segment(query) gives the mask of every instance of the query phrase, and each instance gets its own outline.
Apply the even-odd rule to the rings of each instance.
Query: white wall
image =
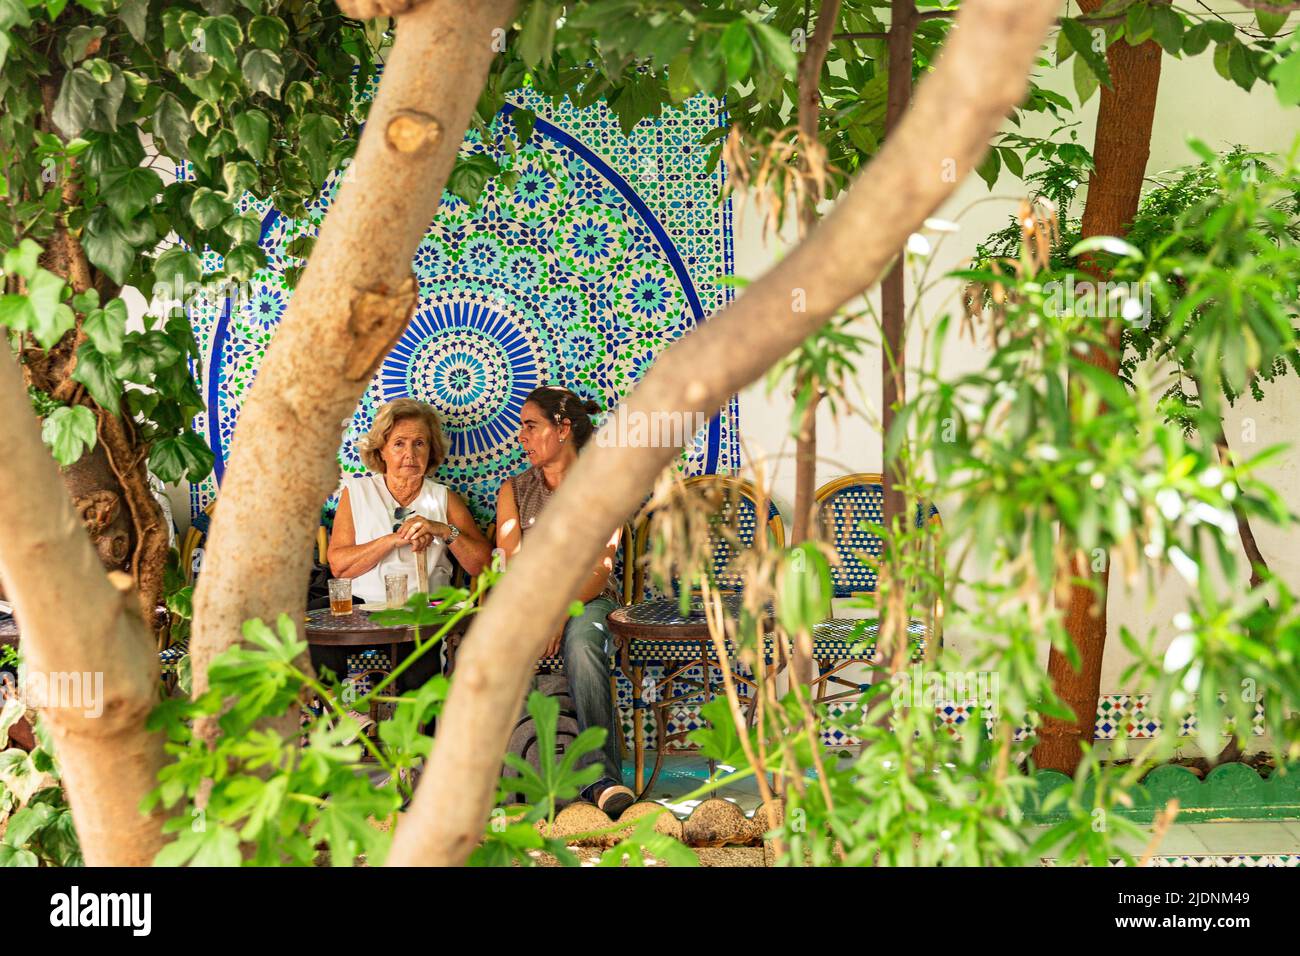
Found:
[[[1237,143],[1286,154],[1300,129],[1300,112],[1280,107],[1271,89],[1259,84],[1249,93],[1221,79],[1214,70],[1210,51],[1193,60],[1164,59],[1148,175],[1194,161],[1185,139],[1190,133],[1217,149]],[[1005,172],[992,193],[972,175],[937,216],[960,222],[961,232],[949,236],[933,257],[932,279],[971,255],[977,242],[1008,221],[1025,189],[1018,179]],[[778,505],[789,516],[794,484],[793,439],[787,439],[790,404],[787,388],[769,395],[761,383],[744,390],[740,397],[740,423],[749,456],[784,454],[785,458],[767,465]],[[1246,398],[1227,416],[1226,431],[1235,453],[1249,455],[1275,443],[1295,440],[1295,408],[1300,395],[1300,382],[1293,375],[1271,385],[1262,404]],[[880,472],[882,443],[868,421],[858,415],[835,423],[824,409],[818,424],[819,449],[818,484],[850,471]],[[1171,617],[1183,608],[1184,587],[1170,576],[1150,602],[1145,595],[1112,588],[1108,611],[1112,636],[1124,625],[1143,636],[1153,627],[1165,645],[1171,635]],[[737,274],[752,279],[761,274],[785,248],[791,236],[762,238],[761,215],[738,206],[735,249]],[[1270,567],[1293,587],[1300,587],[1300,550],[1291,531],[1255,525],[1256,536]],[[1294,451],[1262,475],[1290,502],[1300,502],[1300,471]],[[979,367],[988,354],[953,335],[943,361],[944,372],[954,375]],[[1133,690],[1121,686],[1120,675],[1130,661],[1116,640],[1110,641],[1101,683],[1104,694]],[[923,311],[932,320],[944,311],[955,311],[955,283],[947,283],[922,299]],[[879,360],[874,354],[861,366],[859,385],[876,409],[880,400]],[[1098,97],[1094,96],[1080,117],[1079,142],[1092,148]],[[1068,70],[1041,74],[1038,81],[1076,100]],[[1052,127],[1051,119],[1030,118],[1023,124],[1025,133],[1047,136]],[[909,341],[909,361],[917,361],[917,339]],[[861,333],[877,339],[874,329],[862,328]],[[968,206],[991,195],[1002,198]],[[1243,438],[1254,427],[1254,443]],[[908,282],[910,303],[914,276]]]

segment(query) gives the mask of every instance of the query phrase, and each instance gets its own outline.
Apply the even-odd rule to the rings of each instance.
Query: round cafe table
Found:
[[[335,615],[327,608],[309,611],[304,631],[309,644],[332,647],[372,647],[378,645],[392,647],[400,644],[413,643],[416,638],[415,628],[410,626],[385,626],[373,620],[371,613],[355,606],[351,613],[344,615]],[[380,701],[372,700],[370,704],[370,717],[376,727],[383,714]],[[365,676],[388,674],[381,667],[363,672]],[[463,630],[467,621],[463,621],[454,626],[448,636]],[[427,653],[440,654],[443,648],[438,647]],[[391,655],[391,668],[399,664]],[[438,628],[426,628],[431,633]]]
[[[709,668],[720,666],[709,630],[702,599],[693,598],[684,616],[677,598],[661,598],[616,608],[609,615],[607,621],[633,692],[633,756],[636,794],[640,800],[652,787],[660,771],[668,743],[686,739],[687,730],[668,734],[667,719],[674,706],[703,696],[707,701],[712,693]],[[645,750],[643,711],[648,707],[654,708],[656,720],[656,751],[653,771],[648,781],[644,780]],[[724,617],[732,622],[738,619],[743,601],[741,594],[729,593],[721,596]],[[752,677],[736,670],[731,641],[726,642],[734,681],[753,690],[756,685]],[[665,674],[645,687],[644,668],[651,664],[663,664]],[[763,665],[770,677],[777,671],[770,648],[765,648]],[[773,622],[769,608],[761,623],[765,632],[771,629]],[[685,676],[697,666],[702,674],[699,679]],[[678,693],[677,684],[686,688]]]

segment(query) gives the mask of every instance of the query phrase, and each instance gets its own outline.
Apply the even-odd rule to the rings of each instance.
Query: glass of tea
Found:
[[[408,593],[408,577],[404,574],[391,574],[384,576],[386,595],[386,601],[388,609],[400,609],[406,604]]]
[[[335,616],[351,615],[352,611],[351,579],[343,578],[331,578],[328,582],[331,614]]]

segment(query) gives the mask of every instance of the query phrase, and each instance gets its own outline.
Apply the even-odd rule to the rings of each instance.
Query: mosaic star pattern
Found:
[[[345,475],[364,472],[354,444],[369,428],[379,404],[406,395],[432,403],[442,414],[451,452],[438,477],[465,496],[481,521],[489,518],[500,481],[526,467],[515,437],[523,397],[538,384],[562,384],[610,409],[643,377],[658,353],[728,302],[731,288],[717,279],[733,273],[730,204],[719,200],[725,170],[707,170],[707,150],[693,145],[718,122],[717,103],[701,96],[624,136],[603,103],[580,111],[566,103],[556,109],[527,91],[516,101],[540,116],[529,142],[520,145],[506,107],[485,143],[471,132],[462,147],[465,153],[487,153],[518,176],[510,184],[494,179],[474,207],[448,192],[412,261],[421,294],[413,321],[369,385],[344,435],[338,459]],[[240,298],[211,298],[191,308],[191,320],[205,360],[196,370],[210,409],[195,422],[217,453],[216,476],[191,488],[195,515],[211,500],[222,475],[237,416],[290,298],[285,271],[302,263],[290,253],[297,238],[315,235],[341,180],[336,172],[302,221],[288,219],[265,204],[245,200],[241,207],[262,217],[267,264]],[[734,397],[682,457],[684,473],[734,472],[740,460]],[[219,270],[222,257],[209,251],[204,257],[205,271]]]

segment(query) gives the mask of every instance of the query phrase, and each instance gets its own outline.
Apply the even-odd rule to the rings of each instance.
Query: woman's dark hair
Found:
[[[576,447],[580,449],[585,445],[593,433],[594,427],[591,417],[601,411],[600,406],[592,400],[584,399],[567,389],[556,386],[540,386],[529,393],[525,400],[536,405],[557,425],[561,424],[565,419],[569,420]]]

